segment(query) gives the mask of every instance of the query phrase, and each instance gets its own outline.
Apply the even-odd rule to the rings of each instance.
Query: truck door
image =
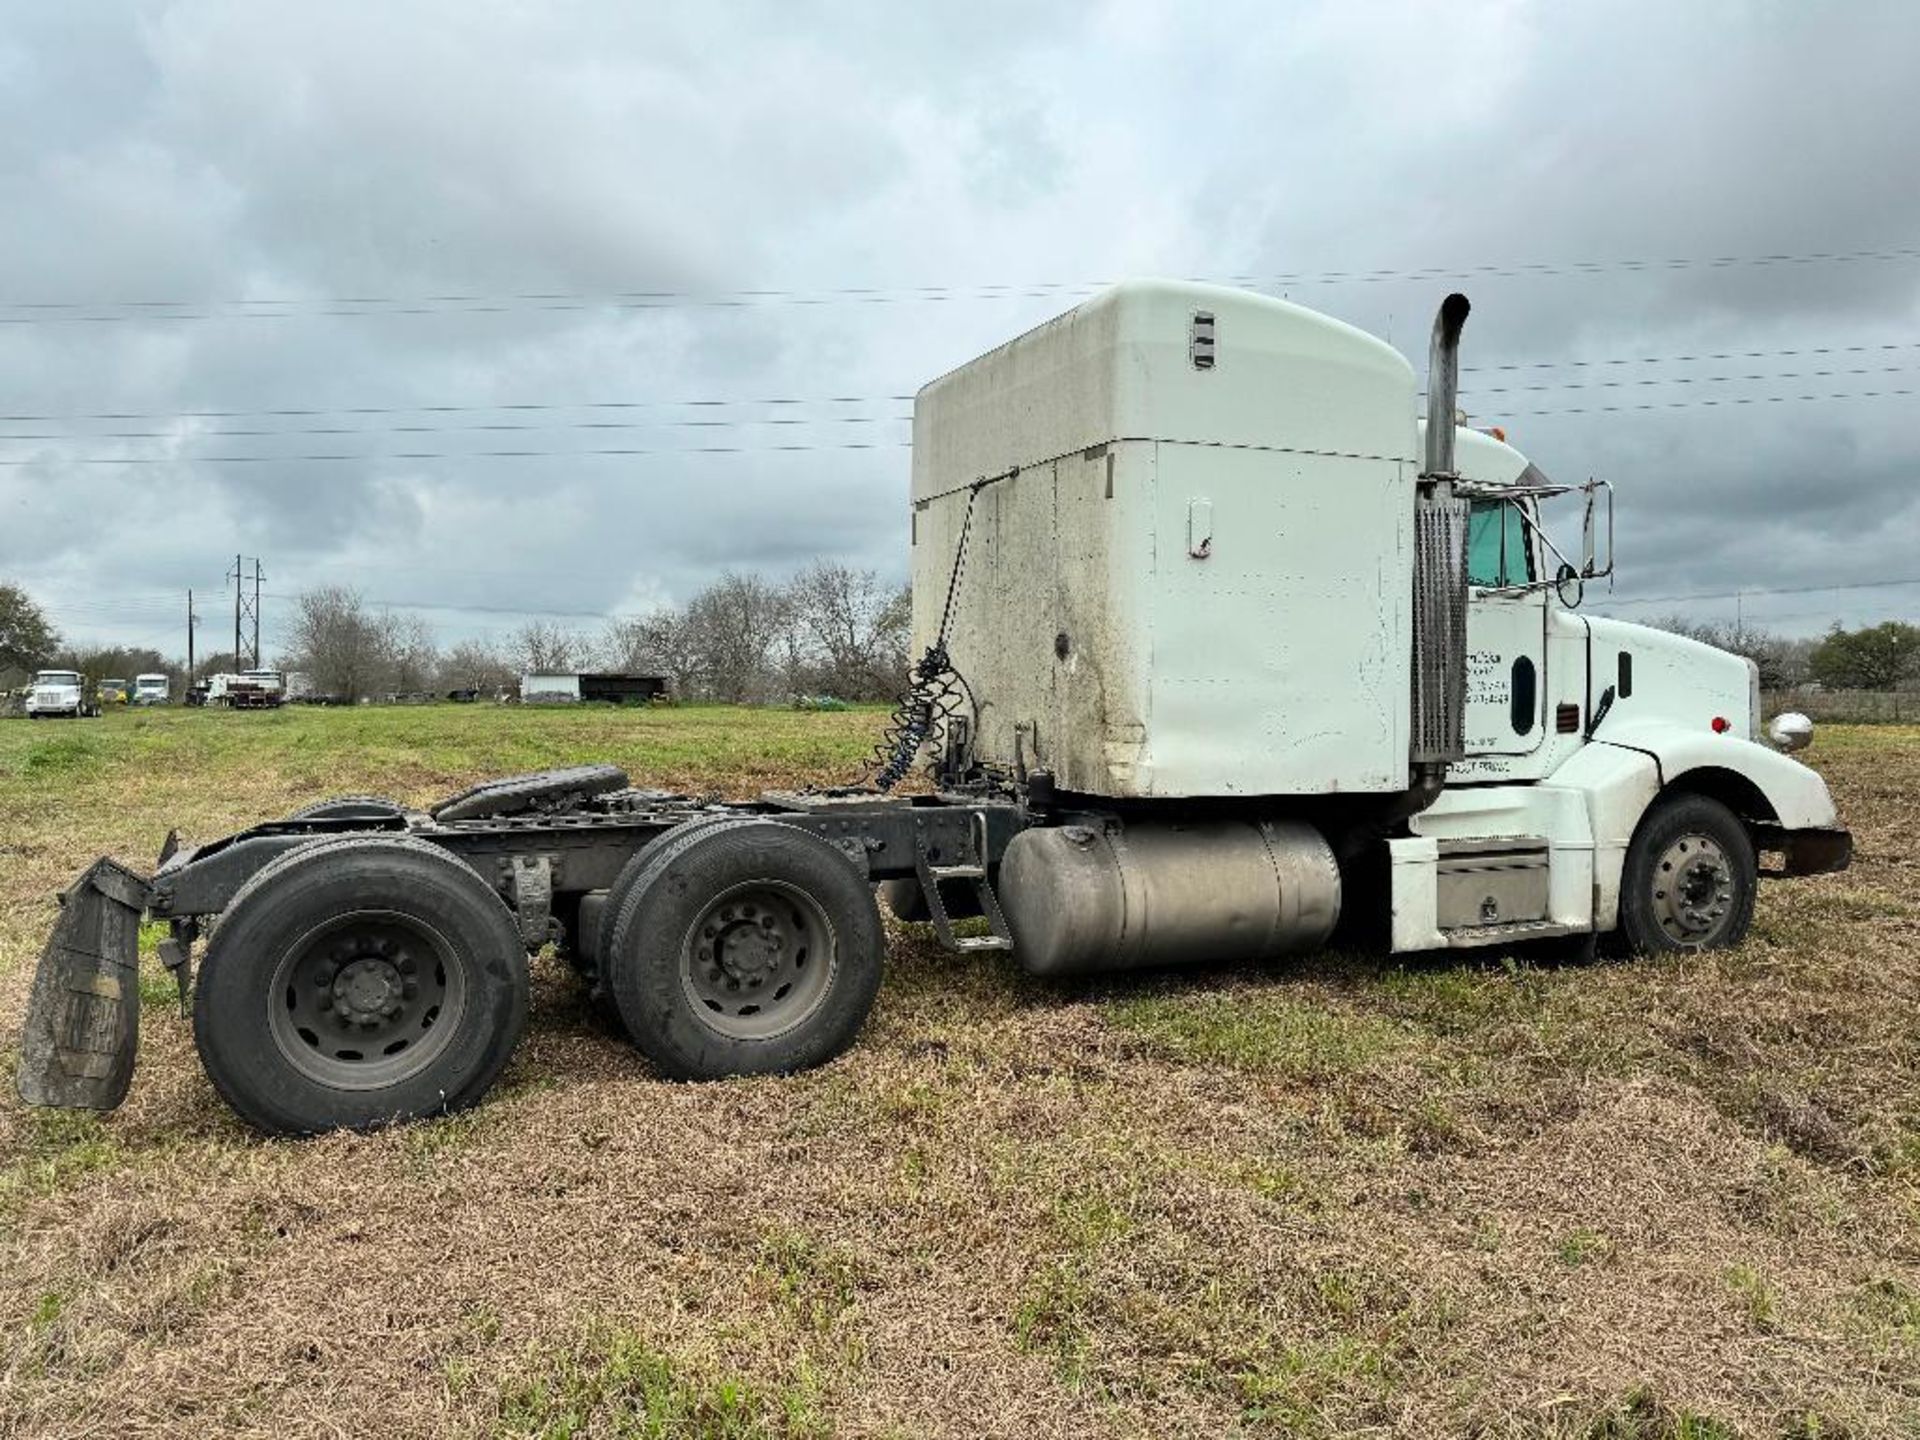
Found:
[[[1536,553],[1523,501],[1478,499],[1471,503],[1468,540],[1468,654],[1465,714],[1465,742],[1468,756],[1523,755],[1538,747],[1544,736],[1547,687],[1545,634],[1546,600],[1545,589],[1511,590],[1536,580]]]

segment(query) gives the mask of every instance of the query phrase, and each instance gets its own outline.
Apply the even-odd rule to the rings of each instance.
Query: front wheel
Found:
[[[633,1041],[666,1075],[680,1080],[786,1073],[825,1063],[850,1045],[871,1008],[881,977],[885,935],[867,877],[830,843],[778,821],[693,822],[683,837],[669,836],[636,858],[612,895],[600,953],[603,973]]]
[[[1724,804],[1705,795],[1679,794],[1658,801],[1643,819],[1629,847],[1623,871],[1620,904],[1620,937],[1629,950],[1643,954],[1733,947],[1742,942],[1751,924],[1758,884],[1757,856],[1744,825]]]
[[[209,1077],[234,1110],[257,1129],[274,1134],[307,1134],[339,1128],[363,1129],[459,1109],[481,1098],[504,1066],[525,1024],[529,996],[524,944],[504,903],[469,866],[436,846],[406,837],[350,836],[298,848],[263,869],[238,892],[213,931],[195,994],[195,1039]]]

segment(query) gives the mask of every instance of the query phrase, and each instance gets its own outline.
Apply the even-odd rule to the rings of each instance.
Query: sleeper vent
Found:
[[[1190,358],[1195,369],[1207,370],[1215,366],[1215,318],[1212,312],[1195,312],[1191,323],[1189,346]]]

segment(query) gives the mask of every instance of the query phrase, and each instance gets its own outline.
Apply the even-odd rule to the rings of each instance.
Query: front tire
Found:
[[[816,836],[776,821],[697,824],[683,838],[667,837],[637,858],[612,897],[601,953],[603,975],[634,1043],[666,1076],[689,1080],[794,1072],[824,1063],[843,1052],[854,1040],[877,994],[884,955],[884,932],[868,879],[839,850]]]
[[[493,1084],[523,1031],[529,1004],[524,944],[505,904],[468,865],[435,846],[407,837],[351,836],[302,847],[274,861],[244,886],[217,922],[195,992],[195,1039],[204,1065],[218,1092],[246,1122],[269,1134],[308,1134],[335,1129],[365,1129],[460,1109],[477,1101]]]
[[[1641,822],[1629,846],[1623,870],[1620,903],[1620,937],[1628,951],[1643,954],[1730,948],[1743,941],[1751,924],[1758,886],[1757,855],[1744,825],[1723,803],[1703,795],[1677,794],[1658,800]]]

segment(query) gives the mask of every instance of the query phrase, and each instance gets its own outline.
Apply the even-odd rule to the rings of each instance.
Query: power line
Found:
[[[24,313],[0,315],[0,325],[241,319],[350,318],[380,315],[491,314],[521,311],[643,310],[677,308],[755,308],[776,305],[883,304],[1043,298],[1097,290],[1113,280],[906,287],[845,287],[814,289],[748,289],[727,291],[645,290],[592,294],[577,292],[356,296],[98,300],[0,301],[0,309]],[[1196,282],[1275,287],[1362,284],[1475,277],[1530,278],[1822,264],[1883,263],[1920,258],[1920,247],[1876,250],[1508,263],[1456,266],[1187,277]]]
[[[654,427],[732,429],[757,426],[790,427],[813,425],[879,425],[912,423],[912,415],[889,416],[761,417],[746,419],[669,419],[638,421],[567,421],[536,423],[513,421],[373,426],[296,426],[212,429],[184,433],[176,431],[71,431],[0,434],[0,441],[43,442],[70,440],[165,440],[196,441],[213,438],[256,438],[290,436],[339,436],[480,433],[525,433],[575,431],[632,431]],[[1597,389],[1823,379],[1912,372],[1914,366],[1894,365],[1794,372],[1562,382],[1532,385],[1477,387],[1462,391],[1464,395],[1531,394]]]
[[[747,446],[631,447],[585,447],[574,449],[500,449],[460,451],[333,452],[273,455],[63,456],[49,463],[43,457],[0,458],[0,467],[19,467],[47,463],[99,466],[328,463],[506,459],[546,459],[761,454],[839,451],[878,451],[911,448],[911,440],[888,442],[857,442]],[[1920,388],[1893,389],[1772,396],[1697,398],[1677,401],[1609,404],[1498,412],[1501,418],[1528,418],[1552,416],[1898,398],[1920,394]]]
[[[911,441],[863,442],[753,446],[715,446],[656,448],[608,447],[565,450],[504,449],[446,452],[434,451],[368,453],[323,453],[276,455],[226,455],[99,457],[62,457],[59,463],[89,465],[222,464],[261,464],[390,461],[616,457],[657,457],[681,455],[779,453],[822,451],[888,450],[910,447]],[[0,466],[19,467],[41,463],[41,457],[0,458]]]
[[[1500,411],[1501,418],[1527,418],[1562,415],[1657,411],[1691,408],[1706,408],[1905,397],[1920,394],[1920,389],[1899,389],[1776,396],[1701,398],[1678,401],[1563,407],[1539,410]]]
[[[1614,607],[1639,606],[1705,599],[1720,599],[1751,596],[1819,594],[1847,591],[1857,591],[1920,585],[1920,576],[1908,578],[1891,578],[1820,585],[1759,587],[1744,586],[1737,589],[1714,592],[1694,591],[1631,599],[1608,599],[1601,603]]]
[[[792,406],[899,403],[915,401],[913,394],[862,397],[766,398],[583,401],[573,402],[504,402],[492,404],[428,404],[413,406],[354,406],[283,408],[252,410],[202,410],[171,412],[109,412],[0,415],[0,423],[58,423],[82,420],[141,421],[176,419],[235,419],[259,417],[314,417],[330,415],[355,415],[374,416],[437,413],[457,414],[502,411],[546,411],[580,409],[624,410],[691,407]]]
[[[1813,379],[1900,373],[1908,373],[1915,368],[1909,364],[1873,367],[1847,368],[1801,372],[1780,372],[1734,375],[1684,376],[1666,376],[1625,380],[1567,381],[1533,385],[1475,387],[1462,393],[1487,394],[1537,393],[1576,390]]]
[[[410,406],[307,406],[258,409],[212,409],[173,411],[110,411],[0,415],[0,424],[67,423],[83,421],[162,421],[177,420],[481,414],[500,412],[546,413],[571,410],[618,411],[687,408],[736,408],[908,404],[917,398],[909,393],[867,396],[729,398],[707,397],[682,399],[515,402],[484,404],[426,404]],[[1583,368],[1880,353],[1920,349],[1920,341],[1718,352],[1681,355],[1526,361],[1462,367],[1465,374],[1564,368]],[[878,423],[875,418],[830,416],[717,421],[663,420],[659,424],[724,426],[738,424]],[[1736,377],[1674,377],[1603,383],[1618,385],[1702,383]],[[123,436],[94,432],[100,438],[176,438],[142,434]],[[1802,378],[1780,373],[1738,377],[1742,379]],[[1552,388],[1588,388],[1579,382],[1557,382]],[[66,438],[14,434],[0,439]],[[1488,386],[1469,393],[1508,393]],[[209,432],[200,434],[251,434],[255,432]],[[286,433],[334,433],[326,429]]]
[[[1920,348],[1920,342],[1891,342],[1887,343],[1715,352],[1665,356],[1611,357],[1521,362],[1461,366],[1462,373],[1551,368],[1578,368],[1651,364],[1713,362],[1744,359],[1783,358],[1869,353]]]
[[[568,421],[553,423],[495,422],[446,425],[336,426],[309,426],[221,429],[188,432],[170,431],[78,431],[0,434],[0,441],[40,441],[118,439],[194,440],[219,438],[321,435],[438,434],[481,432],[596,431],[624,431],[659,427],[729,429],[753,426],[857,425],[910,424],[912,415],[897,416],[840,416],[809,418],[764,418],[721,420],[681,419],[638,421]]]

